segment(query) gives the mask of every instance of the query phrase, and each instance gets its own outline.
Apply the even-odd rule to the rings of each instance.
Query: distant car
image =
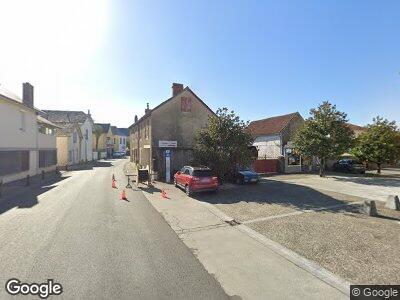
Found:
[[[201,167],[185,166],[174,175],[174,183],[175,187],[179,187],[183,188],[188,196],[191,196],[193,193],[203,191],[218,191],[218,177],[213,176],[211,168],[205,167]]]
[[[258,183],[260,178],[260,175],[252,169],[250,168],[238,168],[234,174],[232,176],[232,181],[238,184],[253,183]]]
[[[334,171],[350,173],[357,173],[364,174],[366,169],[364,165],[355,159],[341,159],[335,163],[333,167]]]
[[[114,152],[113,155],[114,158],[124,158],[126,156],[125,153],[126,152],[119,151],[118,152]]]

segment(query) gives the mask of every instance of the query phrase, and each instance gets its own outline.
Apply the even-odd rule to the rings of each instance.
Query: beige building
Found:
[[[127,147],[129,143],[129,129],[127,128],[119,128],[115,126],[111,126],[111,128],[113,136],[113,140],[114,148],[113,147],[114,152],[125,152],[127,151]]]
[[[43,171],[48,172],[56,169],[57,156],[55,130],[57,126],[45,118],[39,115],[41,111],[34,107],[34,102],[33,85],[24,82],[22,99],[10,92],[0,86],[0,178],[4,183],[39,174]]]
[[[208,125],[209,116],[215,113],[188,87],[184,88],[182,84],[174,83],[172,87],[172,97],[168,99],[151,110],[148,104],[144,115],[139,119],[135,118],[135,122],[129,127],[130,131],[130,145],[131,161],[138,164],[142,167],[148,169],[153,173],[157,172],[160,179],[165,178],[166,170],[166,151],[170,152],[170,171],[171,175],[185,165],[190,163],[192,159],[194,140],[197,130]]]
[[[93,145],[93,130],[94,124],[89,110],[87,114],[81,111],[44,110],[44,116],[52,122],[60,127],[57,131],[57,140],[58,160],[57,164],[62,167],[69,165],[72,165],[93,160],[92,143]]]
[[[105,158],[112,157],[114,150],[114,137],[113,132],[111,127],[113,127],[108,123],[95,123],[94,131],[93,144],[93,152],[98,152],[98,156],[100,160],[100,158]]]

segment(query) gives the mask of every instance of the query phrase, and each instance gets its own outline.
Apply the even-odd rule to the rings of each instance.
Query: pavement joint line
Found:
[[[195,227],[187,229],[182,229],[180,233],[181,234],[185,234],[189,233],[202,231],[205,230],[210,230],[219,228],[224,227],[230,227],[232,226],[228,224],[224,224],[220,223],[221,224],[216,224],[205,226],[199,227]]]
[[[308,259],[285,247],[278,243],[255,231],[244,224],[241,224],[233,227],[252,238],[295,265],[336,289],[344,294],[348,296],[350,295],[350,285],[351,283],[345,280],[340,277],[335,275],[326,269],[314,262]],[[228,216],[217,208],[208,203],[200,202],[204,205],[208,207],[212,206],[212,211],[221,216],[229,219],[234,220]]]
[[[344,294],[348,296],[350,295],[350,285],[351,283],[345,280],[340,277],[335,275],[326,269],[314,262],[302,256],[291,250],[272,240],[248,227],[244,224],[236,226],[237,230],[238,230],[259,242],[274,252],[292,263],[302,269],[319,279],[323,281]]]

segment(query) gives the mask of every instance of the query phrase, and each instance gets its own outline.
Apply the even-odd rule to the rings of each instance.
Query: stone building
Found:
[[[160,179],[166,178],[166,152],[170,157],[170,171],[171,177],[173,173],[191,162],[192,158],[195,135],[198,130],[208,125],[209,116],[215,113],[188,87],[184,88],[183,84],[173,83],[172,88],[172,97],[166,100],[151,110],[148,103],[144,115],[139,119],[135,115],[135,122],[129,127],[130,131],[130,151],[131,161],[139,165],[143,168],[147,168],[152,173],[157,173]]]

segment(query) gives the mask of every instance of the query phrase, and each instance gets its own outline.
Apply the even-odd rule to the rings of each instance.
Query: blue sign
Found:
[[[171,157],[171,150],[167,149],[166,151],[165,149],[165,157]]]

